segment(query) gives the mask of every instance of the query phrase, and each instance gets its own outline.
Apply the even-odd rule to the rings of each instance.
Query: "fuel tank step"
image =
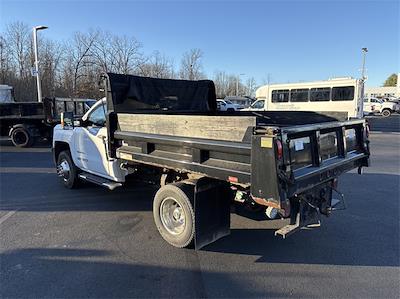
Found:
[[[115,182],[105,178],[92,174],[85,172],[83,172],[78,175],[80,179],[102,186],[108,188],[109,190],[113,190],[118,187],[122,187],[122,183]]]

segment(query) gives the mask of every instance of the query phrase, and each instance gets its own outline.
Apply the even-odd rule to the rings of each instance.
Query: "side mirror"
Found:
[[[62,128],[69,127],[74,127],[74,116],[73,112],[62,112],[61,115],[61,124]]]

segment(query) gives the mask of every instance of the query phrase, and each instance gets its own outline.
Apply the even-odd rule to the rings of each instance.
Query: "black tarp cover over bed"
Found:
[[[108,106],[116,113],[146,113],[169,112],[208,113],[216,111],[216,102],[215,87],[213,81],[209,80],[190,81],[188,80],[163,79],[110,73],[107,73],[112,96],[112,108],[108,102]]]
[[[206,115],[225,116],[252,116],[257,118],[257,123],[282,126],[310,124],[315,123],[342,120],[346,119],[338,115],[330,115],[309,111],[237,111],[233,112],[217,111],[215,87],[213,81],[207,80],[192,81],[188,80],[163,79],[111,73],[107,73],[105,77],[108,81],[107,94],[108,110],[117,113],[140,114]]]

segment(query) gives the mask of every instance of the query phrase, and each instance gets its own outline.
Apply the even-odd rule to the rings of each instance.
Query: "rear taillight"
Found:
[[[277,157],[279,160],[283,158],[283,148],[282,143],[278,138],[276,141]]]

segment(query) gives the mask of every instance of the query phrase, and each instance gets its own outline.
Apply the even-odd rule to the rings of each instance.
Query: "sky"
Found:
[[[242,81],[253,76],[259,85],[266,82],[279,83],[319,80],[345,76],[360,77],[362,59],[361,48],[365,46],[369,49],[366,60],[368,86],[380,86],[389,75],[400,71],[400,0],[360,1],[329,0],[313,1],[130,1],[71,0],[67,1],[18,1],[0,0],[0,32],[4,32],[7,24],[16,21],[22,21],[30,26],[45,25],[50,29],[39,33],[48,38],[63,41],[70,39],[76,31],[86,31],[91,28],[104,30],[115,34],[133,36],[143,44],[143,52],[148,55],[157,50],[169,57],[178,65],[184,52],[193,48],[200,48],[203,52],[203,70],[210,79],[219,70],[235,74],[242,74]]]

